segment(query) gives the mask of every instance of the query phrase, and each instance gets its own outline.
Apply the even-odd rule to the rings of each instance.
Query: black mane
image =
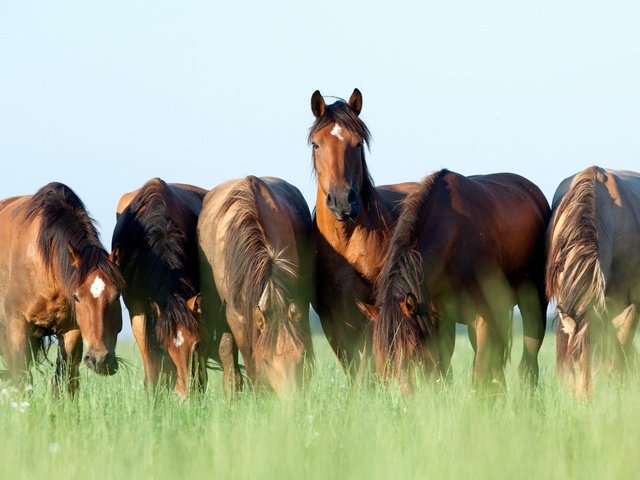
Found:
[[[71,298],[74,292],[82,283],[90,272],[97,269],[121,289],[124,283],[118,270],[108,258],[108,254],[101,243],[93,220],[89,215],[82,201],[68,186],[53,181],[39,190],[30,200],[26,210],[26,218],[32,220],[39,216],[41,223],[37,241],[39,250],[48,269],[52,269],[54,264],[57,264],[63,290],[67,299]],[[74,266],[75,255],[80,259],[79,265]]]
[[[174,335],[176,326],[181,324],[192,333],[198,335],[199,323],[195,315],[188,307],[186,301],[199,292],[199,280],[197,262],[197,249],[195,228],[198,218],[188,209],[176,207],[174,202],[178,201],[171,189],[163,180],[157,178],[147,181],[121,215],[113,235],[112,248],[119,249],[121,267],[128,284],[140,289],[142,298],[155,302],[159,306],[160,314],[156,319],[148,301],[146,316],[150,319],[155,318],[155,336],[161,344]],[[193,217],[189,223],[194,226],[193,232],[184,232],[171,217],[177,214],[189,215]],[[150,321],[146,326],[151,327]]]

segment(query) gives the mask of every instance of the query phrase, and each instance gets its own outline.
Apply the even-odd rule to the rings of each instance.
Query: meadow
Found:
[[[410,398],[376,384],[366,387],[350,387],[322,337],[315,336],[316,369],[306,392],[284,401],[272,395],[245,390],[236,401],[225,400],[221,387],[221,372],[210,371],[208,391],[185,401],[164,390],[149,396],[142,387],[142,368],[137,348],[132,340],[120,341],[117,353],[128,362],[114,377],[99,377],[82,367],[81,390],[77,399],[53,398],[48,384],[52,367],[41,365],[30,391],[19,392],[5,383],[0,388],[0,478],[84,478],[306,478],[522,478],[639,478],[640,462],[637,451],[640,440],[640,376],[632,373],[623,385],[601,381],[591,401],[583,402],[557,385],[554,364],[554,337],[548,332],[541,354],[541,381],[537,394],[527,395],[520,387],[517,375],[521,338],[515,336],[511,362],[507,368],[508,395],[486,398],[473,391],[470,382],[472,351],[466,336],[458,335],[454,360],[454,379],[448,386],[423,384]]]

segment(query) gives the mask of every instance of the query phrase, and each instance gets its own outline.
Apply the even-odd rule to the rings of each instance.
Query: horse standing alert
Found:
[[[314,92],[311,101],[311,108],[316,119],[309,132],[309,141],[313,148],[313,164],[317,179],[317,192],[314,225],[317,247],[316,270],[317,274],[316,293],[313,305],[319,316],[328,341],[341,364],[353,376],[364,370],[368,361],[370,345],[370,330],[367,320],[357,308],[356,301],[373,302],[373,285],[380,271],[391,233],[399,212],[399,203],[411,191],[417,187],[417,182],[375,187],[365,162],[365,147],[370,141],[370,132],[359,116],[362,106],[362,94],[355,88],[348,102],[339,101],[327,106],[319,91]]]

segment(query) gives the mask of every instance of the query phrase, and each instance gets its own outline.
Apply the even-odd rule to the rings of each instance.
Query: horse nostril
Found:
[[[87,354],[87,355],[84,356],[84,362],[87,367],[92,370],[95,370],[96,366],[96,362],[94,357]]]
[[[332,209],[336,207],[336,201],[335,197],[332,193],[328,193],[326,199],[326,203],[329,208]]]

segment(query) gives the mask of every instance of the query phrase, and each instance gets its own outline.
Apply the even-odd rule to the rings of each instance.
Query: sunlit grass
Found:
[[[446,386],[422,385],[414,396],[408,398],[378,385],[361,388],[350,388],[322,338],[318,338],[316,370],[307,392],[287,401],[246,391],[234,402],[224,400],[219,372],[211,372],[208,392],[185,402],[162,390],[152,397],[143,390],[139,354],[132,342],[119,343],[118,354],[131,361],[131,368],[105,379],[83,369],[80,395],[76,400],[52,398],[45,372],[36,376],[32,391],[18,392],[3,384],[0,390],[0,472],[4,478],[418,478],[637,478],[640,473],[637,449],[640,444],[640,379],[633,374],[624,385],[601,384],[590,402],[579,401],[555,384],[552,337],[547,337],[541,357],[541,383],[537,394],[530,396],[521,390],[516,371],[520,341],[517,337],[507,375],[509,394],[496,398],[482,398],[470,388],[471,349],[467,338],[459,335],[454,356],[454,381]]]

